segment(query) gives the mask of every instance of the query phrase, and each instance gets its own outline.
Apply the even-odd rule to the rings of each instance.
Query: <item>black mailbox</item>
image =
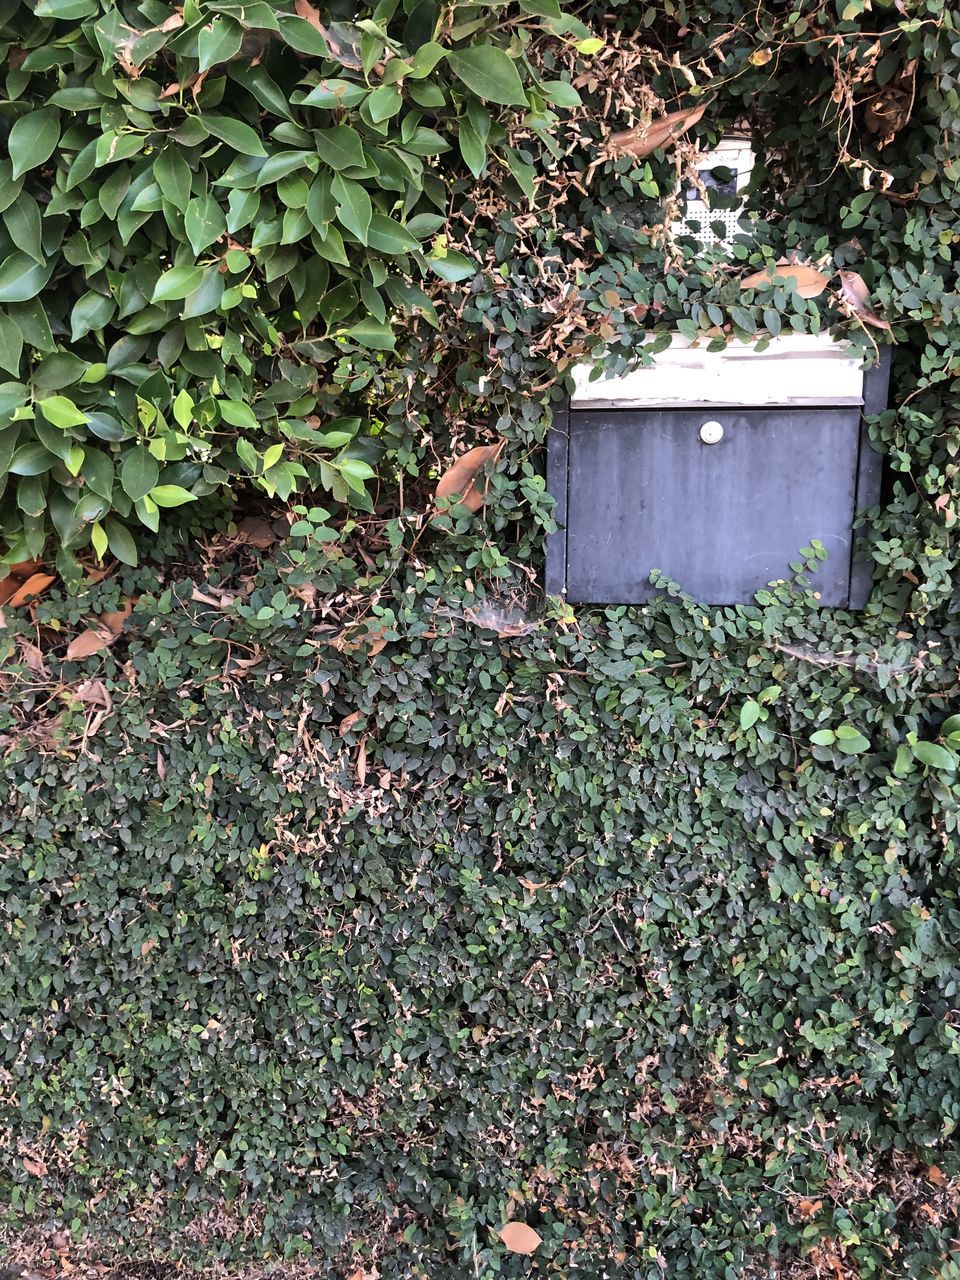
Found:
[[[881,457],[869,447],[863,417],[886,408],[889,350],[866,374],[848,349],[825,338],[797,334],[772,340],[764,353],[738,344],[709,353],[678,336],[654,363],[621,376],[592,379],[588,368],[577,369],[573,394],[548,434],[548,489],[556,500],[559,531],[548,540],[546,591],[585,603],[641,603],[654,594],[648,575],[657,568],[704,604],[747,603],[772,580],[789,578],[801,548],[818,539],[829,553],[810,583],[824,605],[863,608],[870,592],[871,568],[853,558],[855,511],[880,502]]]

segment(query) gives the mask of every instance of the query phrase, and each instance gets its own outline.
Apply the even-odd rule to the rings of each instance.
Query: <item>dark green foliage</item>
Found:
[[[534,1274],[721,1277],[813,1274],[801,1258],[835,1256],[860,1276],[926,1276],[948,1243],[959,1165],[952,1136],[960,1113],[956,1064],[958,786],[934,767],[894,770],[907,734],[941,742],[960,649],[956,624],[893,638],[882,620],[851,634],[784,589],[761,609],[707,610],[675,597],[649,609],[521,622],[522,605],[455,589],[452,561],[386,583],[367,625],[386,646],[372,656],[336,643],[348,620],[325,621],[302,601],[304,581],[331,597],[360,569],[342,560],[336,580],[294,551],[299,564],[216,570],[196,601],[190,579],[143,597],[111,655],[60,666],[56,683],[23,672],[5,717],[4,938],[0,1039],[9,1137],[47,1176],[14,1159],[6,1174],[13,1215],[93,1229],[98,1243],[202,1257],[311,1252],[325,1275],[345,1275],[372,1259],[382,1276],[523,1275],[530,1264],[503,1254],[495,1238],[509,1205],[543,1235]],[[189,1240],[198,1222],[247,1220],[246,1235]],[[79,617],[67,601],[40,606],[42,624]],[[86,610],[116,608],[117,586],[100,587]],[[501,639],[488,627],[499,618],[525,635]]]
[[[342,175],[378,125],[402,152],[410,102],[349,66],[307,106],[292,99],[324,65],[313,26],[283,14],[258,66],[246,52],[237,10],[221,5],[134,50],[139,80],[76,54],[99,35],[90,0],[40,0],[34,32],[11,6],[7,26],[28,60],[7,69],[13,160],[32,167],[5,189],[67,200],[66,173],[92,143],[74,207],[37,219],[19,196],[0,291],[42,290],[51,330],[31,299],[4,303],[0,350],[27,377],[44,422],[18,420],[8,515],[37,536],[82,448],[83,524],[100,520],[120,560],[133,560],[112,495],[169,486],[220,495],[281,442],[330,496],[298,508],[290,564],[128,572],[81,598],[55,597],[5,629],[4,792],[0,1062],[9,1219],[90,1232],[98,1248],[197,1259],[313,1254],[321,1275],[641,1277],[928,1277],[949,1249],[958,1205],[957,936],[957,381],[958,37],[954,7],[937,3],[587,5],[577,16],[608,41],[598,57],[550,34],[552,4],[455,10],[481,25],[444,43],[505,49],[533,98],[524,118],[502,59],[465,54],[429,69],[459,114],[433,106],[445,178],[388,229],[352,186],[329,191],[357,262],[328,257],[327,317],[293,359],[263,327],[292,312],[299,250],[268,239],[252,296],[235,304],[260,346],[256,371],[220,374],[228,315],[169,324],[200,293],[220,215],[276,223],[210,179],[274,163],[268,197],[300,215],[302,151]],[[802,260],[859,272],[895,331],[894,407],[874,425],[893,472],[885,509],[869,514],[878,587],[865,615],[826,614],[780,587],[746,610],[703,609],[670,591],[651,609],[574,614],[536,598],[549,513],[538,457],[554,382],[574,358],[608,344],[617,364],[656,328],[738,335],[838,324],[867,351],[873,335],[833,291],[808,302],[780,287],[743,292],[736,276],[795,250]],[[602,160],[604,135],[696,99],[713,95],[696,133],[705,144],[745,118],[764,158],[751,199],[756,235],[725,254],[670,250],[656,234],[676,157]],[[497,434],[506,438],[482,512],[422,520],[439,469],[452,454]],[[156,452],[155,395],[171,435],[202,401],[217,457],[189,474]],[[125,635],[106,655],[65,663],[65,639],[129,593],[144,594]],[[370,13],[423,69],[432,57],[433,7],[421,2]],[[410,289],[428,280],[403,228],[432,256],[440,328],[419,295],[392,296],[369,264],[384,255]],[[545,1239],[532,1261],[504,1255],[495,1235],[508,1214],[528,1220]],[[119,185],[157,163],[164,206],[125,213]],[[198,97],[146,102],[147,93],[202,65],[212,68]],[[151,286],[114,331],[102,308],[147,271]],[[170,111],[178,145],[146,153],[146,125]],[[390,350],[370,291],[383,288],[397,313]],[[127,141],[93,175],[103,131]],[[171,9],[150,4],[130,27],[160,26]],[[377,470],[376,512],[350,525]],[[315,409],[325,441],[295,433]],[[330,557],[296,539],[338,538]],[[88,412],[112,387],[120,411]],[[381,37],[362,30],[361,65]],[[551,88],[536,98],[525,63]],[[117,228],[146,214],[125,246]]]

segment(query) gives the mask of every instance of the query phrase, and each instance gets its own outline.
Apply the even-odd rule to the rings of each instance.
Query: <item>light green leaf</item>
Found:
[[[474,93],[482,99],[504,105],[527,106],[527,99],[516,65],[504,50],[492,45],[479,45],[475,47],[452,51],[447,54],[447,61],[454,74]]]
[[[196,500],[196,496],[180,486],[173,484],[157,485],[149,491],[149,496],[158,507],[165,508],[172,508]]]
[[[222,420],[229,424],[238,428],[253,430],[259,429],[260,425],[252,409],[247,404],[233,400],[221,400],[217,402]]]
[[[750,728],[757,723],[762,713],[762,709],[759,703],[749,698],[743,705],[740,710],[739,721],[741,729],[746,730]]]
[[[320,84],[302,99],[302,105],[333,109],[354,107],[363,101],[370,91],[363,85],[343,79],[323,79]]]
[[[913,744],[912,749],[914,757],[923,764],[939,771],[953,772],[957,769],[958,757],[952,750],[937,743],[926,741],[921,741]]]
[[[79,410],[72,400],[65,396],[55,395],[39,401],[37,406],[46,421],[56,428],[67,429],[87,423],[87,415]]]
[[[158,280],[153,293],[152,302],[171,301],[182,299],[199,287],[204,275],[203,268],[196,266],[179,266],[166,271]]]
[[[443,257],[427,257],[426,261],[435,273],[443,279],[449,282],[458,282],[474,276],[478,270],[478,266],[463,254],[455,251],[448,251]]]
[[[359,321],[355,324],[344,330],[345,335],[352,338],[361,345],[374,350],[392,350],[395,345],[395,337],[389,325],[368,318]]]

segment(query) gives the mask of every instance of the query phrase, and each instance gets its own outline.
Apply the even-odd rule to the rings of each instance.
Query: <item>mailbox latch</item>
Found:
[[[724,433],[724,429],[721,423],[713,419],[702,424],[699,430],[699,437],[702,443],[709,445],[717,444],[723,437]]]

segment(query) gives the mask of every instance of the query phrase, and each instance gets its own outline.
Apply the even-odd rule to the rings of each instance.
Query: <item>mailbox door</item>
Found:
[[[638,603],[651,598],[650,571],[659,569],[695,598],[709,604],[749,603],[771,580],[790,577],[800,549],[815,539],[823,543],[829,555],[810,581],[824,605],[847,605],[850,593],[852,532],[860,445],[860,408],[854,406],[827,408],[572,410],[569,414],[566,501],[566,588],[570,601]],[[707,421],[721,424],[722,434],[715,444],[703,443],[700,430]]]

